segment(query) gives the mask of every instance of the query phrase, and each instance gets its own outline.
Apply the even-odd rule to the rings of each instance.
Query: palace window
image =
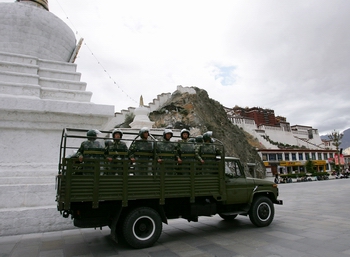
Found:
[[[315,153],[311,153],[312,159],[312,160],[316,160],[316,154]]]
[[[303,153],[299,153],[298,156],[299,154],[298,158],[299,156],[299,160],[303,160]]]
[[[269,154],[269,161],[276,161],[276,154]]]
[[[296,155],[296,153],[292,153],[292,160],[295,161],[297,160]]]
[[[277,156],[278,161],[282,161],[283,160],[282,155],[282,153],[278,153]]]
[[[289,161],[290,160],[290,156],[289,153],[284,153],[285,157],[285,161]]]
[[[322,160],[322,154],[320,153],[318,153],[318,160]]]

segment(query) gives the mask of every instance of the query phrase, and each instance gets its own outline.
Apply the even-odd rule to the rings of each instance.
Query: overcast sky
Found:
[[[76,39],[85,38],[77,59],[78,71],[82,73],[82,81],[87,83],[87,90],[93,92],[92,103],[114,105],[116,112],[138,104],[142,94],[146,105],[162,93],[173,93],[178,85],[198,87],[207,91],[210,97],[227,107],[260,107],[275,110],[275,115],[284,116],[291,125],[306,125],[318,129],[321,134],[326,134],[335,129],[341,132],[350,127],[350,11],[350,1],[346,0],[253,0],[247,1],[229,0],[219,1],[195,0],[160,1],[146,0],[135,1],[103,0],[49,0],[50,11],[66,22],[76,34]]]

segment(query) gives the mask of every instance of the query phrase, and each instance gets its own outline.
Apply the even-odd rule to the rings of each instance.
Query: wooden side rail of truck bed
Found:
[[[226,198],[224,176],[223,168],[224,162],[220,160],[201,164],[195,161],[189,162],[184,161],[180,166],[174,161],[165,161],[160,164],[154,161],[138,161],[143,165],[140,168],[136,165],[132,165],[129,160],[121,160],[109,162],[105,160],[97,159],[86,159],[83,163],[79,163],[77,158],[64,158],[61,165],[61,171],[57,178],[57,196],[58,208],[60,211],[69,210],[71,202],[91,202],[93,208],[98,208],[100,201],[122,201],[122,206],[127,206],[129,200],[146,199],[159,199],[159,204],[164,204],[166,198],[189,197],[191,202],[194,202],[196,197],[203,196],[211,196],[218,201],[224,201]]]

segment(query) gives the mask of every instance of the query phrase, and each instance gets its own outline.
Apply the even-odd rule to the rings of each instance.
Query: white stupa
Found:
[[[55,194],[55,177],[57,170],[62,129],[66,127],[93,129],[105,129],[105,125],[114,117],[114,106],[94,104],[90,102],[93,93],[86,91],[86,83],[80,81],[81,75],[77,70],[77,65],[73,63],[78,48],[74,33],[65,23],[49,11],[47,0],[36,0],[30,1],[18,0],[12,3],[0,3],[0,118],[0,141],[2,151],[0,157],[0,211],[1,223],[0,236],[26,233],[41,232],[73,227],[71,220],[63,219],[56,209]]]
[[[152,127],[154,123],[155,122],[150,121],[148,115],[150,112],[149,108],[145,107],[143,102],[143,98],[141,95],[140,100],[140,102],[139,107],[134,110],[134,114],[135,116],[133,121],[130,125],[132,129],[140,129],[143,127],[153,128]]]

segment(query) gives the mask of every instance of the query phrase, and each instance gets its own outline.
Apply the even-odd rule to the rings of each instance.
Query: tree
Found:
[[[334,130],[332,133],[327,135],[330,140],[332,140],[332,146],[333,144],[336,148],[336,152],[338,160],[336,161],[335,159],[334,163],[338,163],[339,164],[335,165],[335,169],[338,173],[340,170],[340,160],[339,147],[341,143],[341,140],[344,134]]]
[[[309,159],[306,163],[305,166],[306,172],[311,173],[315,172],[314,171],[314,166],[312,160]]]

